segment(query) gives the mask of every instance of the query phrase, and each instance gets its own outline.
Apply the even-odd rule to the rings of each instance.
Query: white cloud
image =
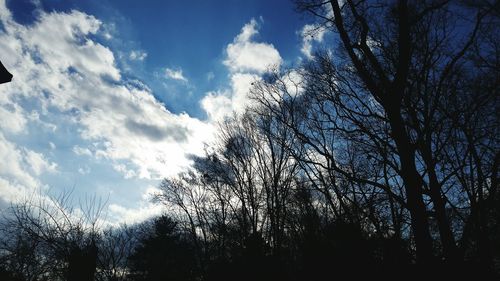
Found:
[[[175,70],[170,68],[166,68],[165,71],[165,75],[166,77],[174,80],[178,80],[184,82],[188,82],[187,78],[184,77],[182,69],[179,69]]]
[[[29,113],[28,113],[26,117],[27,117],[29,121],[36,124],[45,129],[47,129],[52,132],[55,132],[57,129],[57,125],[56,125],[52,123],[43,121],[40,117],[40,113],[35,110],[33,110]]]
[[[101,34],[106,40],[110,40],[114,38],[114,34],[118,33],[117,32],[116,24],[114,23],[103,23],[101,27]]]
[[[74,146],[72,150],[76,155],[81,156],[85,155],[87,156],[91,156],[94,154],[87,148],[86,148],[78,146]]]
[[[234,112],[241,113],[252,103],[248,96],[250,90],[254,83],[260,80],[260,76],[249,73],[233,73],[230,77],[230,84],[231,88],[228,90],[207,93],[200,102],[202,108],[204,109],[208,116],[210,121],[220,121],[229,116]]]
[[[280,78],[283,82],[286,89],[288,95],[292,96],[296,96],[302,94],[305,89],[305,83],[303,75],[300,72],[300,70],[293,70],[291,71],[286,73]]]
[[[125,223],[130,224],[139,222],[155,216],[161,215],[165,210],[164,206],[160,204],[153,203],[152,200],[153,196],[160,193],[160,189],[154,186],[148,186],[142,190],[140,198],[136,204],[132,207],[125,206],[121,204],[110,204],[108,207],[108,213],[109,217],[107,221],[112,222],[113,225],[117,225]]]
[[[254,83],[260,80],[260,77],[254,74],[244,73],[236,73],[231,76],[231,83],[233,95],[232,96],[232,101],[233,109],[237,112],[243,112],[247,106],[249,106],[251,102],[249,99],[248,94]]]
[[[124,178],[127,179],[133,178],[137,176],[137,174],[135,171],[135,170],[128,168],[127,165],[123,164],[116,164],[112,166],[114,169],[124,175]]]
[[[44,172],[48,172],[53,173],[57,171],[57,164],[53,162],[49,162],[45,157],[43,154],[35,152],[34,151],[25,149],[24,152],[25,156],[25,160],[35,174],[37,176],[38,176]]]
[[[279,67],[282,62],[282,59],[279,53],[272,44],[264,43],[260,43],[252,41],[253,37],[258,34],[258,25],[256,20],[253,19],[243,27],[239,35],[235,38],[233,42],[228,45],[226,49],[227,57],[224,63],[232,72],[250,72],[263,73],[267,71],[269,67]]]
[[[31,175],[26,166],[25,156],[18,146],[13,143],[9,141],[0,133],[0,159],[3,159],[0,162],[0,176],[7,178],[12,182],[18,182],[18,183],[31,188],[35,188],[38,184],[37,180]]]
[[[301,32],[300,30],[300,35],[302,39],[302,45],[301,50],[302,54],[304,54],[307,59],[314,59],[313,52],[313,43],[319,43],[323,42],[324,36],[327,30],[324,26],[317,24],[307,24],[303,26]]]
[[[148,203],[142,203],[140,207],[134,208],[130,208],[122,205],[116,204],[110,204],[108,208],[109,213],[109,217],[108,221],[113,222],[113,225],[117,226],[124,223],[131,224],[143,221],[149,218],[162,214],[164,211],[164,207],[158,204]]]
[[[1,122],[0,129],[7,132],[22,133],[28,122],[36,122],[43,117],[52,120],[65,120],[77,129],[78,135],[72,136],[82,145],[73,147],[73,152],[78,155],[85,155],[107,160],[113,165],[126,162],[128,169],[121,170],[125,175],[148,179],[156,179],[175,174],[189,166],[191,161],[187,154],[199,154],[203,152],[203,142],[209,140],[213,130],[211,125],[184,114],[174,114],[167,110],[163,104],[155,99],[150,89],[134,81],[124,79],[116,65],[113,52],[107,47],[93,40],[93,35],[101,35],[102,22],[92,16],[76,11],[68,13],[41,13],[39,19],[30,26],[19,25],[12,18],[3,1],[0,0],[0,18],[6,30],[0,32],[0,52],[4,63],[15,76],[13,82],[3,85],[0,97],[0,112],[2,119],[7,118],[13,122]],[[21,100],[26,100],[36,107],[37,116],[32,115],[19,105]],[[170,70],[173,79],[187,81],[180,70]]]
[[[40,179],[63,177],[71,166],[81,175],[87,175],[94,168],[92,160],[97,159],[100,165],[108,165],[126,178],[140,178],[140,182],[153,182],[161,178],[176,174],[191,165],[189,154],[204,154],[204,142],[210,142],[214,131],[213,125],[191,117],[187,114],[175,114],[169,111],[153,95],[151,90],[141,82],[125,79],[115,62],[115,54],[107,47],[92,38],[111,37],[101,21],[92,16],[76,11],[65,13],[40,13],[39,19],[29,26],[20,25],[13,20],[4,0],[0,0],[0,20],[3,27],[0,31],[0,52],[4,64],[14,75],[14,81],[0,86],[0,168],[0,201],[16,202],[33,193],[44,191],[48,188]],[[153,190],[149,189],[141,197],[140,205],[131,207],[113,202],[108,208],[113,222],[136,222],[162,212],[162,207],[145,200]],[[46,149],[42,152],[15,142],[20,137],[38,138]],[[171,79],[188,82],[180,69],[170,69]],[[146,53],[130,54],[129,59],[145,59]],[[114,186],[94,188],[105,193]],[[55,156],[76,158],[61,160],[60,166]],[[63,150],[69,145],[71,150],[69,155]],[[33,128],[45,135],[35,135]],[[76,161],[75,166],[62,164]]]
[[[148,202],[150,202],[153,198],[155,196],[162,193],[161,189],[158,188],[158,187],[152,186],[148,186],[145,191],[142,195],[142,199]]]
[[[231,98],[229,94],[212,92],[210,92],[199,102],[207,114],[210,120],[216,121],[220,121],[225,117],[230,115],[233,109],[232,106],[232,102]]]
[[[148,54],[146,52],[139,50],[132,50],[129,55],[129,59],[133,61],[142,61],[146,58]]]
[[[2,93],[0,96],[0,115],[2,118],[2,122],[0,122],[0,129],[4,130],[11,133],[20,133],[23,131],[28,120],[23,109],[18,105],[9,100],[7,96]]]
[[[152,197],[161,191],[157,187],[150,185],[145,187],[141,187],[140,196],[136,198],[132,204],[128,204],[123,202],[119,203],[112,203],[107,206],[106,218],[105,220],[108,225],[113,226],[118,226],[122,224],[131,224],[140,222],[159,215],[165,212],[165,208],[163,205],[152,202]]]
[[[55,163],[48,161],[44,155],[18,146],[5,138],[5,137],[0,131],[0,159],[3,159],[0,162],[0,197],[8,202],[17,202],[26,196],[34,193],[40,190],[43,185],[36,177],[45,172],[55,172],[57,167]]]
[[[204,143],[212,140],[214,129],[212,121],[219,120],[233,111],[241,111],[249,104],[248,91],[255,80],[270,67],[279,67],[282,62],[281,56],[272,44],[255,42],[254,38],[258,33],[257,21],[253,20],[242,28],[241,33],[227,46],[225,64],[230,71],[230,85],[228,89],[209,93],[200,103],[210,116],[207,123],[183,114],[174,114],[153,96],[152,91],[141,83],[124,78],[115,62],[115,55],[109,48],[92,39],[109,34],[101,21],[92,16],[76,11],[65,13],[40,13],[39,19],[29,26],[22,26],[14,21],[3,0],[0,0],[0,19],[4,27],[0,34],[0,52],[4,63],[15,76],[13,82],[2,86],[0,98],[0,116],[9,122],[0,122],[0,178],[0,196],[11,202],[14,197],[44,187],[38,177],[45,173],[53,173],[64,167],[46,156],[56,154],[50,151],[47,155],[14,143],[7,138],[13,135],[29,134],[30,122],[40,124],[41,120],[65,120],[76,134],[72,135],[74,157],[81,156],[92,157],[107,163],[126,178],[137,178],[153,180],[176,174],[190,166],[192,161],[188,154],[204,154]],[[114,203],[109,206],[110,214],[115,221],[137,221],[161,212],[161,207],[147,202],[133,208]],[[167,68],[164,75],[177,81],[188,82],[181,69]],[[58,143],[55,137],[48,145],[52,150],[66,148],[68,143]],[[81,175],[90,172],[90,167],[79,164],[77,170]],[[63,132],[54,123],[49,136]],[[129,53],[129,59],[141,59],[142,55]],[[31,105],[25,109],[20,101],[25,101]]]
[[[235,112],[240,113],[244,111],[246,107],[251,104],[248,94],[254,83],[260,80],[260,75],[272,68],[279,68],[282,63],[282,59],[279,53],[272,44],[254,42],[253,39],[258,33],[258,23],[253,18],[250,22],[244,25],[240,32],[230,44],[226,47],[226,57],[223,63],[227,66],[230,71],[230,89],[209,92],[200,102],[201,106],[205,111],[211,121],[219,121]]]

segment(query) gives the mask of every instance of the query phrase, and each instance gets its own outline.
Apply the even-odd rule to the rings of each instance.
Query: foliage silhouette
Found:
[[[131,280],[157,281],[164,280],[195,280],[196,272],[195,258],[192,245],[179,230],[176,222],[166,216],[162,216],[153,220],[151,228],[149,233],[145,233],[145,236],[139,239],[138,245],[131,257],[130,268],[130,276]]]

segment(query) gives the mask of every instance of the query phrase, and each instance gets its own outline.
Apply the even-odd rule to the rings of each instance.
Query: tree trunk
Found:
[[[423,198],[422,180],[418,172],[414,161],[415,157],[415,151],[411,146],[399,110],[395,110],[395,108],[390,106],[386,106],[386,110],[391,128],[391,133],[396,145],[401,165],[401,176],[404,183],[408,206],[411,217],[411,226],[414,233],[416,248],[417,263],[422,264],[432,263],[434,260],[432,238],[430,234],[426,207]]]
[[[459,260],[458,249],[456,243],[455,238],[451,229],[450,223],[446,214],[445,202],[441,194],[439,184],[437,180],[435,172],[429,173],[430,183],[429,182],[430,190],[430,196],[433,203],[436,218],[440,235],[440,237],[443,249],[443,254],[446,259],[450,261],[454,262]]]

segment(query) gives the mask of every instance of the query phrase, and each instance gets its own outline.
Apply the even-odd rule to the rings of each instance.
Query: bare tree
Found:
[[[2,242],[8,266],[20,276],[28,280],[94,280],[97,256],[97,245],[99,221],[104,205],[94,199],[90,199],[81,204],[83,209],[75,209],[71,198],[71,193],[63,193],[57,198],[41,196],[36,196],[18,204],[14,204],[3,220],[2,228],[3,236]],[[28,256],[24,255],[21,249],[28,247],[33,252]],[[33,270],[24,270],[29,268]]]
[[[340,47],[333,58],[332,51],[316,54],[315,60],[306,64],[300,74],[304,83],[301,94],[282,79],[284,73],[277,73],[274,79],[258,84],[253,91],[254,99],[269,110],[293,132],[298,142],[292,150],[305,173],[324,195],[335,215],[339,217],[353,206],[367,218],[376,229],[384,225],[377,217],[391,212],[393,232],[403,233],[405,211],[409,214],[409,224],[415,244],[417,261],[422,264],[436,262],[434,247],[440,245],[445,260],[454,261],[462,259],[456,240],[456,231],[450,215],[460,195],[465,193],[464,186],[457,183],[457,167],[450,170],[450,158],[443,152],[453,148],[456,130],[463,130],[471,125],[457,123],[457,111],[452,112],[450,100],[463,97],[458,103],[464,105],[470,93],[458,87],[483,84],[469,81],[461,83],[460,78],[478,71],[472,60],[482,62],[481,70],[488,72],[489,84],[498,86],[498,63],[483,59],[496,52],[490,48],[496,37],[490,33],[489,42],[481,37],[497,20],[495,4],[485,2],[480,5],[474,5],[444,1],[297,1],[299,9],[313,15],[324,28],[334,31]],[[489,144],[473,141],[474,145],[489,147],[493,160],[498,152],[498,139],[494,137],[498,127],[497,118],[480,119],[488,129],[487,137],[483,138]],[[486,86],[486,99],[473,101],[476,110],[491,112],[499,102],[494,98],[498,87]],[[488,164],[493,173],[482,178],[491,180],[496,177],[495,165]],[[437,226],[439,243],[433,239],[433,225]],[[476,158],[476,168],[486,163]],[[497,187],[488,188],[486,193],[491,194]],[[481,186],[478,193],[485,193]],[[372,206],[378,206],[378,212]]]
[[[136,227],[132,226],[123,225],[115,228],[110,228],[103,230],[97,244],[98,250],[96,280],[103,281],[121,281],[128,280],[130,258],[139,242],[138,241],[140,236]]]

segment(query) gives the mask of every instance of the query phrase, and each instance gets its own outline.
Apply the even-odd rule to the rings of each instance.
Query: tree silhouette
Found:
[[[162,216],[153,220],[151,228],[143,237],[139,238],[138,244],[130,258],[130,279],[135,280],[153,281],[160,280],[195,280],[197,266],[195,257],[193,253],[193,246],[182,234],[178,228],[177,223],[167,216]]]
[[[218,124],[216,141],[207,145],[204,156],[192,156],[193,166],[182,173],[163,180],[153,200],[167,207],[169,213],[139,224],[108,229],[97,229],[95,219],[77,220],[64,204],[27,202],[14,206],[12,216],[1,226],[0,277],[7,280],[306,280],[425,277],[448,279],[469,277],[498,278],[500,257],[499,124],[499,12],[498,1],[399,0],[395,1],[353,0],[338,1],[296,0],[298,10],[312,16],[317,30],[328,30],[332,37],[314,55],[293,68],[270,69],[250,90],[251,104],[241,113],[235,113]]]
[[[11,207],[2,220],[0,231],[1,260],[3,260],[3,267],[11,272],[13,276],[22,280],[48,280],[89,281],[95,278],[97,254],[98,224],[102,206],[98,201],[88,200],[88,208],[82,210],[83,215],[77,215],[71,202],[71,193],[64,193],[57,197],[34,197]]]

